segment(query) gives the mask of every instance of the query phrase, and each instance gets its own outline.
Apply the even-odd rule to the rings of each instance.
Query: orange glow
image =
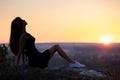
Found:
[[[11,22],[15,17],[19,16],[27,21],[28,25],[27,26],[27,31],[33,35],[36,39],[36,42],[95,42],[100,43],[101,41],[99,40],[102,34],[110,34],[116,39],[111,41],[104,39],[103,39],[102,43],[108,44],[111,42],[120,42],[120,35],[119,37],[120,31],[120,9],[119,11],[120,5],[120,1],[118,0],[0,0],[0,43],[4,43],[4,42],[8,43],[9,42],[10,28]]]
[[[101,38],[101,41],[105,44],[110,44],[112,40],[113,39],[109,36],[104,36],[106,37]]]

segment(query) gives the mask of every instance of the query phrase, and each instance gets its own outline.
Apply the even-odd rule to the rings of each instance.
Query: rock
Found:
[[[66,72],[69,71],[75,71],[79,72],[80,76],[81,75],[92,77],[104,78],[105,76],[106,75],[101,72],[91,69],[89,70],[85,68],[72,68],[60,66],[59,68],[58,66],[55,68],[51,68],[54,69],[59,69]],[[48,67],[48,69],[49,69],[49,68]]]
[[[82,75],[86,75],[92,77],[104,77],[104,75],[102,73],[95,70],[84,70],[79,73]]]

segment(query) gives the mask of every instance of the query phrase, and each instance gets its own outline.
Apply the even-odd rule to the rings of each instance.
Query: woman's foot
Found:
[[[75,61],[75,63],[71,63],[70,62],[69,67],[74,68],[81,68],[86,66],[83,64],[78,63],[80,62]]]

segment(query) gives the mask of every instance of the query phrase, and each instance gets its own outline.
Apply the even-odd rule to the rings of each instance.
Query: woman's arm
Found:
[[[22,59],[24,65],[26,62],[26,58],[25,54],[22,54]]]
[[[26,38],[26,33],[23,33],[20,37],[19,46],[17,59],[17,66],[19,64],[20,60],[21,54],[24,55],[23,52],[23,50]]]

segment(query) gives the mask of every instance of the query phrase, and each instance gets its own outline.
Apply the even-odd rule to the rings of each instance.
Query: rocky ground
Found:
[[[83,68],[75,68],[61,67],[54,69],[47,68],[45,69],[38,68],[34,68],[22,65],[17,67],[16,66],[2,67],[0,70],[0,79],[3,80],[20,80],[24,79],[27,80],[25,79],[30,80],[109,80],[108,77],[109,76],[105,76],[107,75],[101,72],[99,72],[95,70],[90,70]]]

